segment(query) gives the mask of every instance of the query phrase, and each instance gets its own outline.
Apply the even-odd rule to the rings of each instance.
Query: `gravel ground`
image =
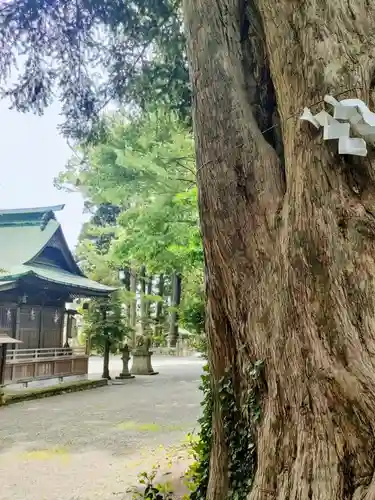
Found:
[[[114,385],[97,389],[16,404],[0,409],[0,500],[7,500],[95,500],[120,500],[132,497],[124,493],[135,483],[138,473],[158,464],[166,468],[166,457],[175,456],[174,465],[166,473],[172,477],[182,472],[186,464],[184,454],[176,450],[188,432],[194,430],[200,411],[199,379],[203,363],[200,359],[174,358],[162,361],[155,360],[154,367],[160,371],[159,375],[148,377],[137,377],[121,385]]]

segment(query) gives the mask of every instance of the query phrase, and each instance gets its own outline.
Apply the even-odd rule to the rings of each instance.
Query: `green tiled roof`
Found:
[[[40,280],[50,282],[70,288],[75,289],[81,289],[87,292],[97,292],[105,294],[112,293],[115,289],[91,280],[85,277],[75,275],[66,271],[48,266],[38,265],[21,265],[13,267],[10,273],[0,273],[0,285],[8,284],[22,278],[29,276],[33,276],[40,279]]]
[[[0,227],[0,268],[8,271],[11,267],[25,263],[31,260],[44,248],[60,226],[58,222],[52,219],[48,223],[44,230],[41,230],[40,225],[20,226],[22,225]]]
[[[17,216],[19,218],[26,219],[30,217],[30,215],[42,215],[48,212],[54,212],[63,210],[65,204],[52,206],[42,207],[26,208],[12,209],[0,209],[0,218],[7,217]]]
[[[66,288],[73,293],[90,295],[107,295],[116,289],[88,279],[83,274],[76,264],[72,255],[66,244],[60,225],[54,218],[54,211],[63,209],[63,205],[58,206],[27,209],[0,210],[0,290],[12,287],[20,279],[31,276],[44,282],[50,282]],[[72,273],[49,264],[34,263],[35,259],[46,246],[55,234],[62,240],[66,257],[70,263],[69,268]]]

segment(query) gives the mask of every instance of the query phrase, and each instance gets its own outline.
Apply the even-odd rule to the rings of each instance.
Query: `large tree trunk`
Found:
[[[323,142],[321,134],[297,119],[304,107],[322,100],[326,92],[334,95],[357,86],[362,90],[348,92],[345,97],[361,97],[373,108],[372,101],[375,12],[375,2],[345,0],[279,0],[185,0],[184,9],[193,95],[193,116],[196,142],[200,212],[206,262],[207,326],[215,394],[212,459],[207,499],[224,500],[231,482],[228,473],[228,445],[223,424],[223,410],[217,400],[217,382],[229,365],[234,371],[236,392],[240,401],[250,383],[245,375],[247,366],[256,360],[264,360],[264,384],[261,403],[261,419],[256,430],[257,464],[250,500],[375,499],[374,457],[375,453],[375,264],[374,171],[370,159],[338,156],[337,145]]]

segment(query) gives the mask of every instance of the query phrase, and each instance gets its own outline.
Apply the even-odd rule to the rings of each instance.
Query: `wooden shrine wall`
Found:
[[[16,333],[16,337],[24,343],[19,345],[19,349],[34,349],[39,347],[38,343],[39,343],[40,315],[41,308],[37,306],[32,307],[27,305],[20,306],[18,333]]]
[[[43,307],[24,304],[20,306],[18,312],[16,304],[2,304],[0,307],[0,333],[5,333],[10,336],[20,340],[24,343],[18,345],[18,348],[23,349],[49,348],[62,347],[62,333],[64,314],[64,308],[53,306],[47,306]]]
[[[63,347],[62,342],[62,332],[64,316],[64,309],[60,308],[52,307],[44,307],[42,314],[42,326],[41,347],[46,348]]]
[[[0,307],[0,333],[6,334],[11,337],[15,336],[14,335],[16,320],[16,306],[12,304],[2,304]]]

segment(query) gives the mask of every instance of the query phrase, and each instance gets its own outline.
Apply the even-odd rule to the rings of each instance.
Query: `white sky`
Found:
[[[64,233],[69,245],[74,248],[82,224],[85,219],[83,213],[83,201],[80,195],[57,190],[53,185],[53,179],[64,167],[71,155],[71,151],[62,136],[58,133],[57,126],[62,120],[59,114],[60,109],[57,103],[48,108],[42,117],[31,114],[24,114],[9,110],[6,101],[0,101],[0,208],[24,208],[53,205],[65,203],[65,207],[63,211],[56,214],[63,227]]]

